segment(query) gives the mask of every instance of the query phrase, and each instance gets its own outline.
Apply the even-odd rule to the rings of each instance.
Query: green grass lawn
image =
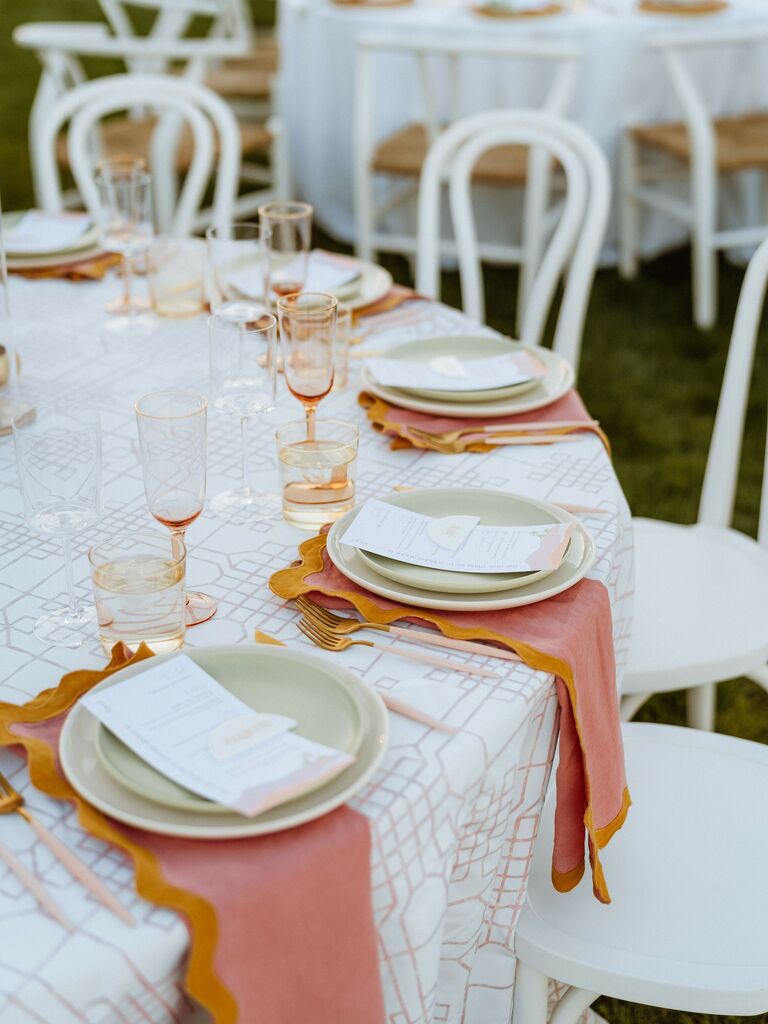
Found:
[[[677,252],[645,265],[637,282],[623,282],[612,269],[598,272],[586,325],[580,387],[586,403],[611,436],[616,467],[634,514],[688,523],[694,520],[728,342],[743,271],[724,263],[722,267],[720,316],[716,328],[704,333],[691,326],[688,252]],[[26,122],[38,74],[35,58],[14,48],[9,33],[21,21],[98,19],[96,0],[3,0],[0,12],[0,191],[5,209],[22,207],[32,202],[26,138]],[[764,336],[760,341],[750,401],[735,525],[753,536],[756,530],[765,435],[767,368]],[[747,680],[732,680],[719,686],[717,730],[764,743],[768,742],[768,695]],[[743,1019],[683,1014],[602,1000],[596,1006],[611,1024],[705,1024]],[[489,323],[506,333],[513,333],[514,279],[508,270],[490,269],[487,274]],[[637,718],[684,725],[684,703],[681,693],[652,699]],[[445,275],[444,300],[459,304],[456,275]],[[399,280],[409,282],[405,262],[395,257],[386,261]],[[267,24],[274,13],[272,1],[258,3],[257,20]],[[768,1024],[768,1014],[751,1020]]]

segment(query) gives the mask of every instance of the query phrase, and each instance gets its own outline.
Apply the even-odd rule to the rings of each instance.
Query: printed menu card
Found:
[[[94,691],[81,700],[86,709],[123,741],[131,750],[168,778],[200,795],[250,817],[257,815],[331,779],[356,760],[353,756],[291,733],[297,722],[286,716],[255,712],[223,687],[188,656],[181,654],[107,688]]]
[[[506,573],[557,569],[562,561],[573,530],[573,524],[564,523],[518,526],[500,526],[480,525],[480,517],[465,515],[432,517],[372,498],[365,503],[342,537],[342,544],[412,564],[459,572]]]
[[[30,210],[25,213],[14,227],[6,233],[6,248],[14,255],[29,255],[44,252],[55,252],[69,248],[78,242],[92,222],[89,214],[71,213],[51,214],[36,210]]]
[[[543,378],[547,372],[543,363],[528,351],[512,351],[497,356],[477,359],[463,359],[450,355],[437,356],[426,362],[382,357],[368,359],[366,364],[379,384],[384,386],[410,388],[426,388],[449,391],[466,392],[511,386]]]

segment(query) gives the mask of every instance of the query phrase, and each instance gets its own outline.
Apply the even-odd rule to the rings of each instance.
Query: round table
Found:
[[[288,136],[296,194],[314,204],[319,222],[336,237],[354,243],[352,126],[355,40],[361,32],[388,31],[409,41],[457,36],[476,40],[508,37],[563,42],[582,50],[583,67],[568,114],[598,139],[610,162],[615,185],[618,141],[624,123],[680,120],[680,113],[659,57],[643,49],[650,38],[663,31],[729,28],[756,23],[764,25],[767,15],[763,0],[734,0],[720,13],[703,16],[675,16],[642,12],[629,0],[578,0],[573,8],[554,15],[500,20],[473,13],[468,0],[416,0],[410,5],[364,9],[363,5],[338,5],[329,0],[281,0],[279,32],[281,53],[279,103]],[[696,55],[694,67],[713,115],[741,112],[768,106],[768,74],[762,48],[745,74],[742,56],[733,49],[706,49]],[[507,106],[540,106],[547,81],[541,69],[517,62],[500,76],[498,64],[474,57],[462,84],[462,115]],[[375,121],[381,139],[421,117],[415,106],[419,92],[413,61],[404,56],[385,56],[378,76]],[[643,211],[641,252],[649,256],[686,240],[687,228],[661,213]],[[737,190],[723,223],[744,224],[751,213],[756,190]],[[607,234],[602,263],[617,260],[615,210]],[[495,220],[505,224],[510,218],[503,199],[497,197]]]
[[[391,744],[380,772],[353,803],[371,821],[372,890],[388,1019],[423,1024],[436,1020],[508,1024],[514,983],[513,937],[557,735],[557,704],[552,677],[516,663],[494,662],[502,682],[453,675],[362,646],[329,656],[437,717],[450,716],[461,732],[451,737],[392,714]],[[181,988],[187,945],[187,930],[176,916],[137,898],[131,869],[121,856],[81,830],[70,806],[49,799],[31,787],[25,765],[7,750],[0,750],[0,768],[24,794],[33,812],[102,877],[134,915],[139,926],[128,930],[75,882],[16,815],[3,818],[0,838],[35,871],[76,926],[70,934],[39,910],[34,899],[0,863],[0,1023],[111,1021],[174,1024],[186,1019],[188,1001]],[[11,280],[25,391],[33,402],[62,399],[101,410],[106,511],[101,524],[76,542],[75,579],[80,598],[92,600],[86,551],[93,542],[153,523],[145,505],[133,402],[147,391],[181,385],[207,391],[207,333],[205,319],[161,322],[154,336],[118,338],[103,333],[105,303],[119,288],[116,278],[99,283]],[[358,496],[384,495],[397,485],[488,487],[604,509],[607,515],[584,517],[597,542],[598,558],[590,574],[609,590],[619,673],[626,661],[632,607],[633,561],[629,511],[607,454],[597,437],[552,447],[516,447],[460,456],[390,449],[386,439],[372,430],[358,404],[354,372],[349,388],[324,400],[321,414],[351,420],[361,427]],[[289,563],[307,534],[283,522],[279,512],[217,517],[208,510],[189,530],[188,582],[211,593],[219,602],[217,615],[186,634],[190,646],[252,642],[258,628],[291,645],[309,645],[296,629],[297,611],[279,602],[266,585],[271,573]],[[21,704],[74,668],[103,667],[105,660],[96,637],[80,650],[46,649],[31,633],[37,614],[65,600],[60,543],[28,532],[21,517],[12,440],[0,437],[0,606],[4,644],[0,662],[0,700]],[[365,346],[379,350],[407,338],[478,330],[462,314],[436,303],[415,302],[365,324],[373,329]],[[209,418],[209,496],[237,483],[239,467],[238,423],[213,410]],[[300,417],[300,409],[281,381],[278,408],[255,432],[251,452],[254,485],[277,490],[274,423]]]

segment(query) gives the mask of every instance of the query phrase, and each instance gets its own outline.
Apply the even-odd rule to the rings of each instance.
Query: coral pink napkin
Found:
[[[306,541],[300,548],[302,563],[277,572],[270,580],[271,590],[286,600],[307,592],[327,607],[354,607],[369,620],[389,623],[397,619],[433,625],[446,635],[464,640],[487,640],[514,650],[529,666],[555,674],[561,717],[552,879],[558,891],[568,891],[579,883],[585,868],[585,834],[589,850],[595,896],[603,902],[611,902],[598,853],[622,825],[631,802],[626,784],[617,692],[610,601],[604,584],[586,578],[570,589],[543,602],[507,610],[484,612],[433,612],[401,605],[369,592],[354,584],[331,563],[325,548],[325,535]]]
[[[211,841],[168,837],[131,828],[106,817],[76,796],[63,775],[57,761],[58,738],[71,702],[108,673],[69,673],[56,690],[47,691],[24,708],[0,704],[0,744],[24,744],[34,785],[51,796],[76,802],[81,823],[89,832],[118,846],[135,860],[137,892],[153,902],[172,907],[184,915],[192,941],[186,981],[188,991],[212,1012],[217,1024],[291,1024],[310,1020],[315,1024],[383,1024],[384,1016],[370,888],[370,839],[368,822],[348,806],[297,828],[267,836]]]
[[[572,390],[559,400],[543,408],[514,416],[490,417],[486,420],[430,415],[392,405],[366,392],[359,394],[359,403],[367,410],[367,414],[374,427],[392,438],[391,447],[426,447],[409,433],[409,429],[414,427],[435,435],[453,430],[475,427],[479,430],[488,425],[507,425],[525,427],[526,422],[583,421],[584,427],[554,428],[553,433],[570,433],[581,430],[593,432],[599,436],[610,453],[610,447],[606,436],[599,426],[594,425],[578,393]],[[467,446],[467,451],[488,451],[492,448],[480,441]]]

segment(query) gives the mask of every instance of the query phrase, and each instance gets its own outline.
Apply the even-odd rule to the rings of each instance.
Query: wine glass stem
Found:
[[[248,438],[248,416],[241,416],[240,420],[241,428],[242,456],[242,495],[244,499],[249,499],[251,495],[251,490],[249,480]]]
[[[66,534],[62,537],[63,543],[63,548],[65,571],[66,584],[69,612],[74,617],[78,614],[79,608],[75,592],[74,578],[71,547],[71,538]]]
[[[134,314],[132,297],[133,289],[133,271],[131,257],[124,253],[122,262],[123,276],[123,301],[129,315]]]
[[[316,405],[306,405],[307,440],[312,441],[315,439],[315,423]]]

